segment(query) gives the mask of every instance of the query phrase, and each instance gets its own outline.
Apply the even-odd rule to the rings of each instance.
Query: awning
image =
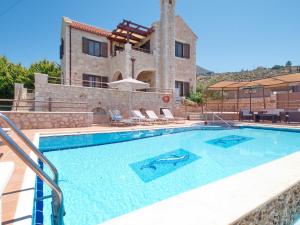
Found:
[[[244,88],[255,87],[263,87],[268,88],[283,87],[295,85],[300,85],[300,73],[296,73],[296,74],[283,75],[270,78],[262,79],[249,82],[244,82],[226,81],[222,81],[210,86],[207,90],[213,90],[218,91],[223,90],[228,91],[232,91]]]

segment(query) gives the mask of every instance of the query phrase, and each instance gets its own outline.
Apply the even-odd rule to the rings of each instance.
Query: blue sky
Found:
[[[233,71],[238,71],[242,69],[252,69],[258,66],[264,66],[269,67],[275,64],[284,64],[289,59],[295,64],[300,64],[300,31],[299,27],[300,17],[299,9],[300,5],[300,0],[177,0],[177,14],[181,15],[198,36],[197,57],[197,64],[208,69],[218,72]],[[61,17],[66,16],[76,20],[111,30],[123,19],[128,19],[144,25],[149,25],[159,19],[159,0],[45,0],[0,0],[0,55],[4,55],[14,62],[19,62],[27,66],[33,62],[43,58],[59,62],[59,44]]]

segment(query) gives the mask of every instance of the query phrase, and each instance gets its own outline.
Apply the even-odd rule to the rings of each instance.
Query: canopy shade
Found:
[[[126,79],[121,80],[109,83],[108,82],[109,87],[114,88],[116,88],[123,91],[131,91],[141,89],[145,89],[150,87],[151,86],[147,83],[130,78],[126,78]]]
[[[140,42],[150,35],[153,31],[154,33],[154,28],[152,27],[146,27],[132,22],[127,20],[123,20],[111,34],[109,38],[110,40],[115,41],[121,43],[125,43],[129,42],[130,43],[135,44]]]
[[[222,81],[210,86],[207,90],[214,90],[216,91],[221,90],[225,90],[230,91],[237,90],[241,88],[254,87],[258,86],[259,87],[273,88],[274,87],[284,87],[292,85],[300,84],[300,73],[295,73],[297,74],[292,74],[279,76],[275,77],[258,80],[257,80],[250,82],[242,82],[226,81]]]

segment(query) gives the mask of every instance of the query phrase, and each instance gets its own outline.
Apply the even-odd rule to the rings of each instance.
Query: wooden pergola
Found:
[[[237,108],[239,108],[239,94],[240,90],[249,90],[250,108],[251,112],[252,93],[251,89],[252,90],[259,88],[262,88],[263,92],[264,109],[266,109],[265,93],[265,89],[271,89],[275,88],[286,87],[287,93],[287,97],[288,107],[289,109],[289,100],[290,86],[300,85],[300,73],[295,74],[283,75],[264,79],[251,81],[247,82],[223,81],[217,83],[209,87],[208,90],[215,91],[221,91],[222,93],[222,110],[223,112],[224,96],[224,91],[237,91]]]
[[[123,20],[122,22],[118,24],[117,29],[113,30],[109,38],[112,42],[113,41],[120,43],[128,43],[135,44],[140,42],[154,32],[154,28],[152,27],[146,27],[132,22],[127,20]]]

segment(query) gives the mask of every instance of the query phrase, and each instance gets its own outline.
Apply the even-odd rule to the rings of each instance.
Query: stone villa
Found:
[[[118,24],[115,30],[108,31],[75,21],[65,17],[62,21],[60,53],[62,70],[61,80],[53,82],[52,78],[45,74],[35,74],[35,90],[29,93],[23,84],[15,84],[15,110],[21,111],[80,112],[93,112],[94,123],[105,122],[108,118],[108,111],[112,109],[119,109],[124,116],[130,116],[130,109],[153,109],[157,114],[162,114],[162,108],[171,109],[176,115],[182,115],[182,98],[188,95],[190,91],[196,89],[196,45],[197,37],[180,16],[175,15],[176,0],[160,0],[161,14],[160,21],[154,23],[149,27],[144,26],[125,20]],[[134,91],[111,88],[108,83],[127,78],[132,78],[149,84],[149,88]]]
[[[197,37],[181,17],[175,15],[176,0],[160,0],[161,10],[161,17],[159,21],[153,23],[151,27],[147,27],[125,20],[118,25],[115,30],[109,31],[69,19],[64,17],[62,21],[60,55],[61,59],[63,84],[68,85],[81,85],[90,87],[107,88],[107,83],[127,78],[133,78],[150,84],[150,88],[148,91],[156,92],[170,90],[178,96],[187,96],[190,90],[195,90],[196,86],[196,45]]]

